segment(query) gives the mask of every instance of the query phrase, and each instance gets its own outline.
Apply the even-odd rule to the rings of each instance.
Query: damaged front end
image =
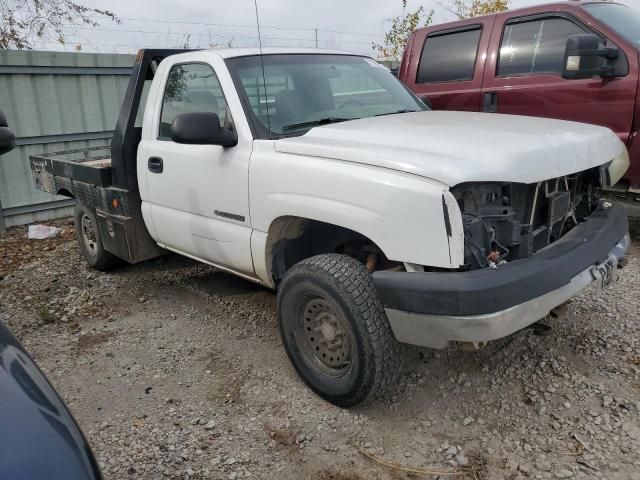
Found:
[[[601,171],[597,168],[532,184],[490,182],[484,183],[467,183],[456,186],[451,192],[457,201],[462,214],[464,233],[464,265],[461,270],[471,270],[485,268],[496,268],[507,262],[528,257],[550,245],[562,237],[590,215],[598,206],[602,181]]]

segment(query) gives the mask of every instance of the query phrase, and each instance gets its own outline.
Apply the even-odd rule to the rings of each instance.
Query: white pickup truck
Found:
[[[148,50],[139,53],[109,152],[93,149],[30,157],[37,188],[76,198],[76,229],[81,251],[91,266],[103,270],[123,261],[137,263],[170,250],[276,289],[279,323],[283,344],[297,372],[314,391],[339,406],[350,406],[374,397],[397,377],[401,342],[441,349],[452,341],[479,344],[509,335],[541,319],[595,280],[603,287],[613,281],[630,242],[624,210],[599,198],[601,188],[617,183],[629,165],[626,149],[614,133],[602,127],[545,119],[498,115],[431,111],[376,61],[365,56],[323,50],[283,49],[232,49],[184,52]],[[144,108],[142,126],[136,126],[137,113]]]

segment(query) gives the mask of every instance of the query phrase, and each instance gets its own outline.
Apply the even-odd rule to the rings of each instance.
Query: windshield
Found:
[[[427,110],[426,106],[404,87],[384,66],[369,58],[345,55],[305,54],[264,55],[264,78],[260,56],[238,57],[226,61],[244,101],[248,116],[252,117],[254,128],[260,139],[303,134],[314,126],[361,118],[411,111]]]
[[[640,11],[620,4],[587,4],[584,7],[591,15],[605,24],[633,43],[636,47],[640,47]]]

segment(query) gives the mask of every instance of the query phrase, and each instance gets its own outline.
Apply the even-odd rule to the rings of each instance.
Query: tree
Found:
[[[493,13],[508,10],[510,4],[510,0],[451,0],[451,11],[461,19],[474,17]]]
[[[435,12],[432,10],[427,13],[421,5],[417,10],[405,14],[405,15],[392,18],[390,30],[385,34],[383,43],[380,45],[373,42],[372,48],[378,52],[378,57],[382,59],[401,60],[401,58],[410,35],[417,28],[431,24]],[[407,5],[407,0],[402,0],[403,11]]]
[[[0,49],[32,49],[35,41],[39,39],[50,40],[65,44],[65,36],[64,27],[70,24],[80,24],[92,26],[99,26],[96,16],[105,18],[120,24],[118,17],[110,11],[85,7],[71,0],[0,0]]]
[[[172,68],[168,77],[164,96],[169,101],[184,101],[185,99],[184,95],[187,88],[187,73],[182,66],[179,65],[173,68]]]

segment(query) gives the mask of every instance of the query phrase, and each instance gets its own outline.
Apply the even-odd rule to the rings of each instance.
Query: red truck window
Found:
[[[473,80],[479,42],[482,31],[481,26],[473,26],[460,30],[434,33],[428,36],[423,47],[417,75],[416,83],[434,83]]]
[[[585,33],[584,29],[567,19],[554,17],[508,24],[504,28],[497,75],[504,76],[527,75],[545,73],[554,73],[561,74],[564,61],[564,54],[567,38],[572,35]]]

